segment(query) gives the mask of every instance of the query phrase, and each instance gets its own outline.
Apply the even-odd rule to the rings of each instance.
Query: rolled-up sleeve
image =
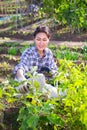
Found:
[[[29,58],[28,54],[28,50],[25,50],[20,59],[20,60],[19,64],[15,66],[14,70],[14,74],[16,74],[18,69],[22,69],[24,73],[28,72],[28,58]]]

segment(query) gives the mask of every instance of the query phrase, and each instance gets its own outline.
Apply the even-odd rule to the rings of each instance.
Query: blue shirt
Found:
[[[44,51],[44,54],[42,58],[40,56],[36,47],[37,46],[33,46],[33,47],[26,49],[23,53],[21,57],[21,59],[18,65],[16,67],[15,65],[14,72],[15,75],[18,69],[22,69],[24,73],[24,74],[30,71],[31,71],[32,68],[36,66],[37,66],[37,72],[39,72],[41,68],[41,67],[46,66],[50,68],[54,73],[57,72],[57,67],[54,61],[53,55],[50,49],[48,48],[47,47]]]

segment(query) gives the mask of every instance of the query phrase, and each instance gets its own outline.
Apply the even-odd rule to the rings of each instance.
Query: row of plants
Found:
[[[21,55],[25,49],[33,45],[33,43],[29,45],[25,43],[22,45],[18,44],[20,43],[15,42],[11,43],[13,42],[9,43],[11,42],[6,43],[8,42],[1,44],[0,45],[0,54],[1,52],[0,59],[1,63],[0,64],[0,74],[1,76],[4,75],[11,73],[13,73],[13,69],[16,64],[18,64]],[[58,65],[59,65],[59,61],[60,59],[64,59],[73,61],[73,62],[78,64],[82,62],[86,63],[87,65],[86,59],[87,61],[87,47],[85,44],[82,48],[78,48],[76,47],[70,48],[66,46],[58,46],[53,44],[49,44],[49,47],[53,52],[54,57],[57,64]]]
[[[87,60],[87,46],[85,45],[80,48],[76,47],[70,48],[66,46],[61,46],[59,47],[52,45],[49,46],[50,48],[53,52],[54,57],[57,59],[63,59],[75,61],[76,60]]]
[[[50,44],[49,47],[53,52],[53,54],[56,59],[60,59],[73,60],[73,61],[78,60],[87,60],[87,45],[85,45],[80,48],[76,47],[70,48],[66,46],[62,46],[58,47],[59,46]],[[10,43],[1,45],[0,44],[1,48],[0,46],[0,51],[1,53],[5,53],[9,55],[14,55],[14,56],[19,54],[20,56],[24,51],[24,50],[34,45],[33,44],[33,43],[29,45],[25,44],[26,45],[18,45],[18,43],[13,44],[15,43]]]
[[[4,53],[11,55],[13,55],[22,54],[24,50],[28,48],[30,46],[28,45],[23,45],[25,46],[17,47],[19,46],[15,47],[14,46],[8,47],[10,46],[4,47],[0,47],[0,52],[6,54]],[[4,50],[5,50],[5,51],[4,52]]]
[[[55,82],[58,81],[58,91],[59,95],[57,99],[49,99],[38,91],[38,85],[36,85],[37,91],[38,92],[33,93],[33,89],[32,87],[30,91],[31,92],[26,95],[20,95],[15,88],[20,84],[10,78],[6,75],[7,79],[6,82],[1,83],[0,86],[0,116],[2,120],[0,120],[0,129],[5,130],[8,126],[8,122],[10,122],[9,129],[12,130],[18,129],[23,130],[31,129],[32,130],[43,130],[48,129],[57,130],[65,129],[63,130],[71,129],[76,130],[77,128],[82,130],[86,130],[87,129],[87,125],[86,124],[87,120],[86,115],[87,115],[86,106],[87,108],[86,98],[87,96],[86,89],[87,83],[86,85],[87,69],[87,64],[85,67],[84,63],[80,64],[81,65],[76,65],[70,61],[64,60],[59,60],[59,68],[58,66],[59,75],[51,82]],[[67,48],[69,52],[71,50],[65,46],[59,47],[58,49],[56,45],[52,45],[48,46],[50,47],[55,55],[56,58],[60,59],[59,58],[56,54],[57,50],[62,52],[67,50]],[[87,54],[87,47],[85,46],[79,51],[83,54]],[[0,64],[1,66],[0,67],[4,67],[5,71],[9,70],[8,69],[7,63],[7,66],[5,61],[4,64]],[[63,96],[60,95],[61,90],[62,88],[62,92],[66,90],[67,90],[67,95]],[[18,45],[14,46],[14,44],[8,44],[8,47],[18,48]],[[78,48],[73,48],[73,52],[78,51]],[[14,55],[10,55],[9,59],[12,59]],[[6,114],[8,115],[6,118]],[[10,113],[9,115],[7,114]]]
[[[75,129],[82,130],[87,130],[87,64],[85,67],[84,63],[77,65],[73,63],[70,61],[64,60],[60,60],[60,65],[58,69],[59,74],[53,80],[53,82],[58,82],[58,97],[56,98],[51,98],[49,99],[46,94],[42,95],[42,94],[38,89],[39,87],[37,82],[36,85],[36,91],[33,91],[34,87],[31,87],[29,93],[22,95],[16,90],[16,88],[19,84],[18,82],[13,80],[14,79],[8,79],[1,84],[0,85],[0,114],[2,121],[0,124],[0,129],[4,130],[10,126],[9,130],[16,130],[14,129],[25,130],[63,130],[77,130]],[[10,113],[11,119],[7,118],[11,125],[7,126],[4,121],[5,113],[7,109],[11,110],[6,112]],[[12,113],[11,109],[14,109],[15,113],[15,117],[11,115]],[[63,94],[63,92],[66,91],[66,95],[61,95],[61,90]],[[19,111],[15,111],[16,109]]]

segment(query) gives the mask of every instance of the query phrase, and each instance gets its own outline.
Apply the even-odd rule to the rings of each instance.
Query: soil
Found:
[[[70,41],[79,42],[83,42],[87,41],[87,30],[81,31],[80,33],[73,31],[71,32],[65,25],[64,27],[60,25],[53,25],[53,23],[47,23],[49,22],[43,19],[43,20],[38,19],[38,20],[32,22],[34,22],[33,24],[31,23],[26,24],[28,23],[25,24],[23,28],[18,27],[17,31],[15,27],[14,27],[9,30],[8,31],[8,27],[9,27],[13,24],[15,23],[8,23],[0,25],[0,37],[4,38],[5,37],[13,38],[17,39],[28,40],[33,40],[33,33],[35,29],[34,26],[33,28],[34,24],[38,25],[39,24],[44,24],[49,26],[51,34],[51,40],[60,41]],[[15,33],[12,32],[15,31]]]
[[[55,30],[51,32],[51,39],[49,40],[60,41],[67,41],[80,42],[86,42],[87,40],[87,32],[83,32],[82,34],[75,33],[65,32],[67,33],[58,34],[57,31],[56,32]],[[17,39],[28,40],[33,40],[33,35],[31,34],[24,35],[23,32],[18,33],[20,32],[18,32],[15,34],[14,35],[10,33],[4,32],[5,33],[0,33],[0,37],[4,38],[5,37],[13,38]]]

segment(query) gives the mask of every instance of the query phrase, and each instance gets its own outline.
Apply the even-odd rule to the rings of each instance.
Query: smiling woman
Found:
[[[57,97],[57,89],[54,87],[50,85],[46,84],[45,79],[45,78],[48,79],[52,79],[57,73],[57,67],[54,61],[53,55],[51,51],[48,47],[49,40],[50,36],[49,28],[48,27],[44,27],[38,26],[35,31],[34,34],[34,39],[35,45],[33,47],[26,49],[23,53],[21,57],[21,59],[20,63],[16,66],[14,70],[14,74],[16,75],[16,79],[19,81],[23,81],[26,80],[27,74],[27,73],[31,73],[33,68],[37,67],[36,68],[35,72],[36,70],[37,76],[39,78],[35,79],[33,76],[34,82],[36,79],[38,83],[39,81],[40,90],[43,90],[46,86],[46,90],[50,91],[50,96],[55,97]],[[19,91],[22,92],[26,92],[28,90],[25,86],[27,85],[21,85],[23,86],[19,87]],[[33,71],[32,75],[32,77],[34,73]],[[29,80],[31,79],[28,76]]]
[[[39,33],[35,36],[34,41],[38,50],[38,54],[39,52],[40,57],[43,57],[45,48],[47,47],[49,40],[48,36],[46,36],[48,35],[43,32],[41,32]]]

